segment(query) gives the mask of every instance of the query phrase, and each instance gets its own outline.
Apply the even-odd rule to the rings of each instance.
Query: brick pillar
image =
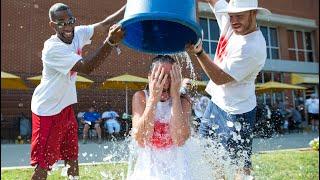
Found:
[[[287,30],[285,26],[278,26],[278,31],[279,35],[278,33],[280,48],[280,59],[288,60],[289,58],[288,43],[288,39]]]

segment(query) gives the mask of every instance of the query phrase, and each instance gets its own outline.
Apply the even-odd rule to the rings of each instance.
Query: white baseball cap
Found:
[[[237,13],[252,10],[257,10],[258,14],[265,15],[270,15],[271,13],[269,10],[261,7],[258,7],[258,0],[230,0],[228,5],[225,9],[219,10],[218,9],[217,13]]]

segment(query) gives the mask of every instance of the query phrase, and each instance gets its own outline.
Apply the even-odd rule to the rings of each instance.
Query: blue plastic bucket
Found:
[[[133,49],[143,52],[155,54],[171,54],[184,51],[186,43],[196,43],[201,36],[202,29],[196,20],[196,0],[127,0],[126,11],[125,9],[124,19],[120,21],[120,23],[125,31],[125,35],[123,42],[125,45]]]

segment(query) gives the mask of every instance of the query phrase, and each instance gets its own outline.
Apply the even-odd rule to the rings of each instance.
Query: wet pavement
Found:
[[[89,142],[86,144],[79,143],[79,163],[89,163],[108,162],[112,162],[127,161],[128,157],[128,142],[123,140],[116,141],[106,141],[101,144],[98,144],[94,142]],[[255,152],[277,150],[285,149],[308,148],[311,140],[319,136],[318,132],[314,132],[312,133],[294,133],[282,135],[277,135],[271,138],[254,138],[253,145],[253,151]],[[30,150],[30,144],[1,144],[1,168],[8,167],[29,166]]]

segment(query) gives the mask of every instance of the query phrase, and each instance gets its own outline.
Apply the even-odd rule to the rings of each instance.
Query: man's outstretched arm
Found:
[[[104,19],[103,21],[93,24],[94,28],[94,32],[93,36],[97,36],[96,35],[100,37],[101,36],[109,29],[110,25],[114,24],[121,20],[123,18],[124,14],[124,12],[126,5],[124,5],[117,11]]]
[[[218,0],[206,0],[206,2],[210,3],[212,6],[213,8],[214,6]]]
[[[114,46],[109,43],[111,42],[117,44],[121,41],[124,36],[124,32],[122,30],[120,25],[115,24],[110,28],[109,33],[107,38],[101,46],[93,53],[81,59],[73,66],[72,71],[81,72],[79,73],[89,74],[96,68],[104,62],[104,61],[110,53],[113,47]]]

